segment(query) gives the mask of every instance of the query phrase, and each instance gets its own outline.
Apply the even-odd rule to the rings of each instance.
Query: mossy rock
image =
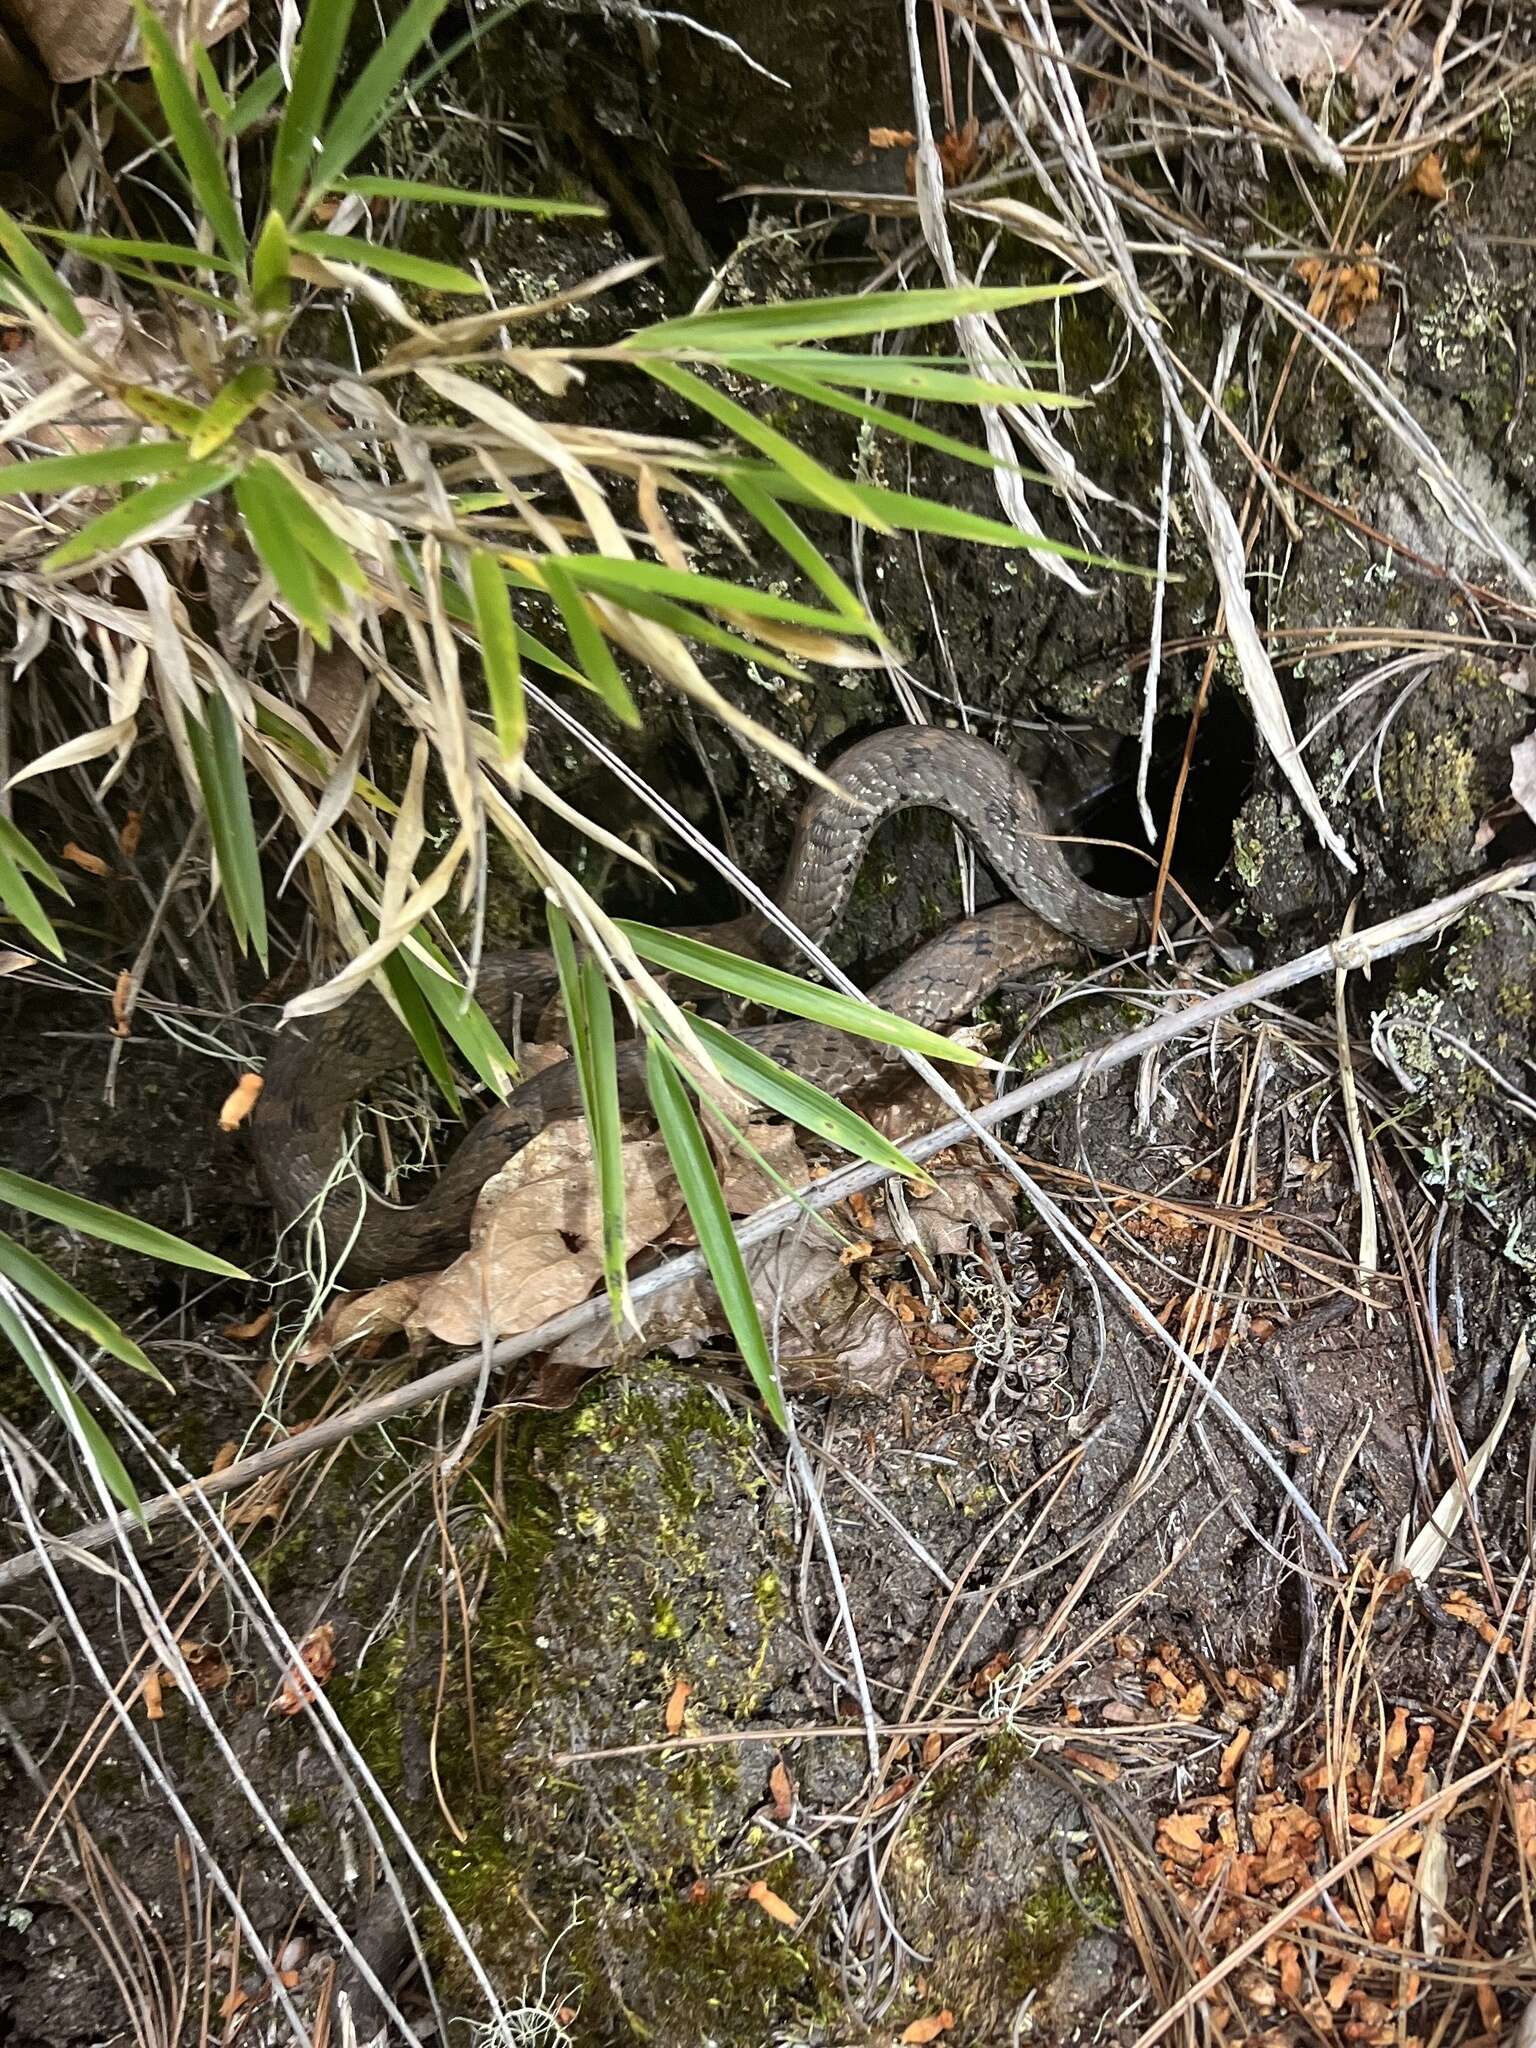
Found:
[[[901,1831],[890,1864],[891,1898],[906,1936],[926,1958],[924,1990],[911,2016],[945,2005],[956,2015],[956,2038],[980,2048],[1012,2041],[1021,2010],[1034,2011],[1061,1980],[1062,2018],[1072,2003],[1104,2011],[1121,1949],[1104,1931],[1115,1916],[1113,1894],[1098,1866],[1063,1874],[1079,1852],[1082,1823],[1076,1803],[1058,1779],[1044,1774],[1020,1740],[1004,1732],[981,1755],[964,1758],[950,1779],[940,1778]]]
[[[1523,1267],[1536,1270],[1536,1146],[1529,1116],[1509,1090],[1527,1091],[1536,1007],[1536,917],[1524,903],[1493,899],[1465,918],[1436,953],[1421,957],[1420,977],[1391,994],[1374,1016],[1373,1035],[1413,1100],[1413,1124],[1431,1183],[1441,1185],[1453,1199],[1475,1202],[1503,1229],[1505,1254]]]
[[[538,1980],[547,1955],[582,2015],[582,2041],[755,2044],[820,2012],[828,1995],[813,1947],[744,1897],[747,1870],[796,1906],[808,1904],[818,1878],[759,1823],[775,1753],[767,1742],[736,1741],[803,1665],[805,1652],[784,1618],[793,1553],[787,1512],[757,1463],[757,1425],[724,1407],[695,1373],[669,1366],[602,1380],[574,1413],[532,1429],[505,1549],[481,1609],[473,1662],[482,1754],[496,1757],[499,1789],[465,1843],[444,1849],[437,1862],[445,1892],[508,1995]],[[571,1752],[626,1748],[660,1736],[687,1687],[684,1731],[721,1735],[719,1744],[593,1760]]]

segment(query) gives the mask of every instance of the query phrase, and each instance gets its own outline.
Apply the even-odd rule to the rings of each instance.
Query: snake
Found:
[[[957,730],[906,726],[877,732],[838,755],[802,807],[776,900],[784,919],[819,944],[845,912],[874,833],[889,816],[914,808],[943,812],[963,831],[1011,897],[952,925],[914,950],[868,992],[871,1000],[915,1024],[939,1031],[967,1015],[1002,983],[1075,958],[1082,947],[1113,954],[1136,947],[1145,934],[1144,906],[1090,886],[1068,863],[1033,784],[986,739]],[[329,1267],[351,1287],[368,1286],[441,1268],[467,1248],[477,1195],[490,1177],[546,1126],[582,1113],[577,1062],[565,1058],[528,1077],[469,1129],[436,1178],[413,1204],[395,1204],[344,1166],[350,1114],[369,1086],[417,1056],[406,1027],[379,994],[365,988],[336,1009],[290,1022],[278,1032],[250,1128],[259,1179],[283,1227],[308,1224],[322,1231]],[[901,1059],[900,1050],[808,1021],[791,1020],[742,1029],[740,1040],[840,1099],[872,1084]],[[481,957],[475,997],[503,1037],[556,996],[559,975],[551,952],[524,948]],[[688,928],[688,936],[775,962],[787,960],[782,932],[758,912],[723,923]],[[642,1042],[626,1040],[618,1050],[620,1103],[627,1113],[648,1108]]]

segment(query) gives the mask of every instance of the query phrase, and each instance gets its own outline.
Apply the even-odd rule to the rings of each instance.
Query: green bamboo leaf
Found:
[[[234,490],[237,507],[257,554],[272,577],[287,608],[323,649],[331,645],[330,613],[324,601],[315,562],[290,525],[287,515],[289,499],[297,494],[282,485],[280,474],[271,463],[254,462],[235,479]]]
[[[0,1298],[0,1333],[10,1342],[65,1425],[74,1434],[83,1456],[96,1470],[101,1482],[118,1502],[143,1520],[142,1504],[116,1450],[52,1360],[47,1357],[31,1331],[9,1303]]]
[[[968,443],[895,411],[855,397],[851,393],[792,376],[781,376],[775,380],[784,391],[822,408],[836,411],[968,464],[993,470],[1005,470],[1025,480],[1048,486],[1049,480],[1043,473],[1006,460],[982,446]],[[727,472],[724,478],[731,487],[731,473]]]
[[[188,453],[194,461],[206,458],[227,442],[246,418],[258,407],[274,388],[275,376],[269,365],[252,363],[245,366],[218,391],[203,411],[200,423],[189,438]]]
[[[113,1208],[100,1205],[8,1169],[0,1168],[0,1201],[91,1237],[176,1264],[239,1280],[250,1278],[242,1269],[174,1235],[144,1223]]]
[[[290,236],[293,248],[321,260],[354,265],[434,291],[481,297],[489,296],[485,284],[469,272],[458,267],[348,235],[337,235],[316,231],[300,231]]]
[[[186,724],[214,847],[229,921],[242,951],[253,948],[264,967],[267,961],[266,911],[257,843],[238,730],[230,706],[221,693],[209,696],[206,722],[189,713]]]
[[[52,574],[97,556],[117,553],[167,521],[192,501],[214,494],[232,479],[237,470],[233,463],[215,461],[188,463],[172,474],[128,495],[47,554],[41,566]]]
[[[179,436],[186,436],[195,430],[201,418],[201,408],[195,403],[149,385],[135,384],[120,387],[115,394],[128,409],[147,423]]]
[[[359,175],[336,178],[333,189],[365,196],[416,202],[426,204],[485,208],[517,213],[553,216],[606,218],[606,209],[600,205],[566,200],[522,197],[477,190],[469,190],[387,176]]]
[[[583,682],[598,694],[621,723],[638,729],[642,720],[601,630],[577,585],[571,567],[576,558],[548,556],[540,559],[539,572],[565,623]]]
[[[402,948],[383,961],[382,972],[423,1063],[455,1116],[462,1116],[462,1105],[455,1078],[445,1045],[431,1009],[413,971],[408,953]]]
[[[756,1003],[845,1031],[857,1037],[922,1053],[928,1058],[979,1066],[982,1057],[972,1050],[875,1006],[805,981],[789,973],[684,936],[622,919],[618,924],[641,956],[655,965]]]
[[[76,1327],[110,1355],[163,1384],[169,1384],[139,1347],[100,1308],[9,1235],[0,1230],[0,1273],[46,1310]]]
[[[323,193],[347,168],[387,119],[396,90],[441,15],[447,0],[410,0],[356,79],[327,130],[311,178],[311,196]]]
[[[1016,307],[1058,299],[1097,287],[1090,283],[992,287],[961,287],[853,295],[730,309],[658,323],[628,336],[622,345],[629,351],[643,354],[652,350],[753,348],[913,329],[977,313],[999,313]]]
[[[690,570],[675,570],[663,564],[593,555],[559,557],[561,573],[573,584],[596,591],[620,603],[634,590],[722,611],[762,617],[833,634],[844,634],[854,629],[871,639],[879,638],[879,628],[862,612],[826,611],[747,586]],[[551,558],[539,558],[540,575],[546,573]]]
[[[11,822],[0,817],[0,904],[41,948],[62,962],[66,955],[56,931],[29,880],[29,874],[54,893],[69,901],[68,894],[50,867]]]
[[[717,352],[703,358],[738,373],[774,385],[791,376],[818,385],[848,386],[931,403],[960,404],[972,408],[1010,404],[1027,405],[1036,409],[1071,409],[1084,407],[1088,401],[1049,389],[1019,385],[1007,378],[995,382],[970,373],[935,366],[921,359],[840,354],[816,349],[785,348],[781,350]]]
[[[160,20],[142,0],[135,0],[135,12],[146,59],[165,120],[199,207],[225,253],[239,270],[244,268],[246,246],[243,228],[224,164],[187,75]]]
[[[788,1070],[706,1018],[692,1016],[689,1022],[714,1060],[723,1078],[734,1088],[852,1154],[884,1169],[924,1182],[929,1176],[855,1111],[824,1090]]]
[[[497,561],[488,553],[477,551],[469,558],[470,594],[494,724],[504,763],[514,768],[523,758],[527,734],[527,714],[520,655],[507,584]]]
[[[481,1005],[449,973],[442,953],[420,926],[411,937],[441,972],[436,972],[406,946],[399,949],[409,971],[443,1029],[481,1082],[500,1099],[504,1099],[517,1070],[513,1057]]]
[[[843,629],[851,628],[869,636],[877,631],[859,599],[795,522],[771,496],[743,473],[729,473],[723,479],[740,505],[828,599]]]
[[[626,610],[665,626],[678,634],[799,681],[805,680],[805,668],[755,641],[749,640],[672,601],[630,591],[623,600]]]
[[[676,364],[642,356],[641,363],[649,375],[722,424],[739,439],[752,446],[791,477],[822,506],[845,517],[866,518],[858,509],[852,486],[741,405],[721,393],[698,375]]]
[[[55,241],[72,252],[89,257],[113,269],[121,259],[140,267],[159,264],[224,274],[237,272],[238,266],[221,254],[188,245],[156,240],[90,234],[38,225],[30,230],[32,235]]]
[[[253,302],[259,312],[280,312],[286,310],[290,302],[291,250],[286,227],[282,215],[274,209],[269,213],[253,251],[251,268]]]
[[[71,294],[35,247],[27,231],[7,213],[0,209],[0,244],[9,258],[27,298],[35,302],[71,335],[78,336],[84,333],[84,320]]]
[[[259,732],[271,739],[305,765],[323,783],[328,780],[335,765],[335,758],[289,722],[264,705],[258,704],[256,708],[256,727]],[[355,786],[357,794],[374,809],[391,816],[398,815],[398,805],[366,777],[358,775]]]
[[[316,167],[320,137],[342,59],[354,0],[320,0],[308,8],[292,71],[292,85],[284,105],[273,147],[271,178],[271,207],[285,217],[294,214],[300,195]]]
[[[323,586],[330,598],[330,609],[335,610],[341,606],[340,588],[330,589],[331,584],[362,593],[369,589],[368,580],[350,546],[339,536],[339,517],[334,525],[327,521],[308,496],[295,485],[280,464],[263,457],[252,465],[272,492],[294,539],[308,552],[329,583]]]
[[[275,61],[257,74],[236,98],[226,122],[230,136],[237,139],[266,114],[282,93],[284,83],[280,68]]]
[[[599,968],[591,961],[579,961],[568,921],[557,904],[550,900],[545,913],[572,1045],[583,1109],[596,1174],[602,1222],[604,1275],[615,1325],[630,1312],[625,1268],[626,1199],[616,1057],[610,992]]]
[[[1157,573],[1146,566],[1096,554],[1050,537],[1025,533],[1009,524],[925,497],[858,482],[848,487],[886,529],[943,535],[981,545],[1046,553],[1089,566],[1152,578]],[[792,479],[765,474],[758,478],[761,488],[774,497],[804,503],[814,502]]]
[[[783,1398],[744,1264],[717,1175],[697,1117],[675,1063],[658,1038],[648,1039],[646,1075],[652,1104],[702,1250],[735,1341],[774,1422],[783,1430],[789,1426]]]

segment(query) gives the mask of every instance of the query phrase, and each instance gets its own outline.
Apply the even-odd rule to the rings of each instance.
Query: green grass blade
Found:
[[[188,451],[193,460],[204,459],[223,446],[272,391],[275,381],[273,370],[265,364],[248,364],[225,383],[205,408],[200,423],[189,438]]]
[[[848,392],[793,376],[780,376],[774,381],[786,392],[824,409],[836,411],[960,461],[982,468],[1008,471],[1026,480],[1048,486],[1050,480],[1041,472],[1012,463],[981,446],[968,443],[893,410],[858,398]],[[734,489],[732,477],[728,472],[724,479]]]
[[[929,1177],[859,1114],[816,1085],[796,1075],[708,1019],[692,1015],[689,1021],[728,1084],[853,1155],[888,1170],[920,1181]]]
[[[311,180],[311,190],[318,194],[328,188],[346,169],[387,119],[395,92],[442,13],[447,0],[410,0],[361,71],[327,130]]]
[[[804,680],[805,669],[756,641],[747,639],[672,601],[631,591],[624,598],[625,609],[662,625],[681,636],[768,668],[798,681]]]
[[[848,487],[868,507],[859,517],[871,515],[886,529],[938,534],[980,545],[1047,553],[1092,567],[1150,578],[1157,572],[1142,565],[1102,556],[1050,537],[1025,533],[1012,525],[928,498],[859,482]],[[759,488],[775,497],[806,503],[815,502],[791,480],[768,473],[758,475]]]
[[[251,276],[253,301],[258,312],[279,313],[287,310],[291,295],[291,249],[283,217],[274,209],[268,215],[252,254]]]
[[[652,377],[725,426],[738,439],[757,449],[827,509],[847,517],[868,519],[858,508],[851,486],[742,405],[718,391],[704,379],[677,364],[643,357],[642,365]]]
[[[333,189],[365,196],[436,205],[473,207],[544,216],[606,218],[606,209],[601,205],[566,200],[522,197],[477,190],[460,190],[454,187],[385,176],[357,175],[335,179]]]
[[[652,964],[751,1001],[845,1031],[857,1037],[922,1053],[928,1057],[968,1065],[980,1065],[980,1054],[875,1006],[805,981],[789,973],[677,934],[622,919],[619,925],[639,954]]]
[[[189,461],[166,478],[133,492],[87,524],[43,558],[43,569],[53,574],[100,554],[109,555],[121,551],[195,500],[215,493],[234,477],[236,465],[226,462],[193,463]]]
[[[631,1312],[626,1279],[626,1232],[627,1208],[611,992],[596,962],[579,960],[569,923],[557,904],[547,905],[547,921],[567,1020],[597,1184],[602,1222],[602,1256],[605,1281],[615,1325]]]
[[[109,1355],[167,1386],[163,1376],[137,1345],[100,1308],[9,1235],[0,1230],[0,1273],[45,1309],[80,1330]]]
[[[38,946],[62,962],[65,957],[64,948],[28,877],[29,872],[68,902],[67,893],[47,864],[36,855],[21,833],[8,821],[0,817],[0,904]]]
[[[221,254],[186,245],[157,240],[107,236],[39,226],[30,230],[32,235],[55,241],[72,252],[86,256],[113,268],[120,258],[140,267],[157,264],[224,274],[237,272],[238,266]]]
[[[700,572],[672,569],[663,564],[593,555],[560,557],[560,573],[577,586],[593,590],[621,604],[632,590],[698,606],[773,620],[789,625],[803,626],[835,635],[857,630],[870,639],[879,638],[878,629],[865,613],[830,612]],[[550,563],[547,557],[539,562],[540,573],[546,573]]]
[[[269,111],[283,91],[283,78],[279,67],[275,61],[262,70],[238,95],[225,124],[231,137],[239,138]]]
[[[270,463],[254,462],[234,480],[236,505],[256,552],[273,579],[288,610],[324,649],[331,645],[330,616],[323,597],[314,559],[300,542],[287,517],[287,501],[295,493],[281,489],[278,473]]]
[[[743,475],[729,474],[724,480],[737,501],[828,600],[844,628],[851,627],[869,636],[876,631],[859,599],[790,516],[767,492]]]
[[[455,979],[449,978],[443,955],[420,926],[411,936],[423,951],[444,972],[435,972],[409,948],[401,947],[400,954],[432,1012],[469,1067],[492,1093],[503,1100],[517,1071],[512,1055],[481,1005]]]
[[[199,43],[193,48],[192,57],[194,71],[210,110],[221,127],[227,127],[233,107],[208,51]]]
[[[772,1418],[781,1430],[789,1427],[783,1397],[716,1170],[697,1117],[674,1060],[654,1035],[647,1045],[647,1083],[658,1123],[733,1337]]]
[[[84,320],[71,294],[33,244],[28,232],[6,212],[0,209],[0,242],[14,267],[16,275],[27,297],[41,307],[69,334],[78,336],[84,333]]]
[[[91,1237],[175,1264],[239,1280],[250,1279],[242,1269],[178,1237],[111,1208],[55,1188],[9,1169],[0,1168],[0,1201]]]
[[[520,654],[507,584],[497,561],[488,554],[477,550],[469,559],[470,595],[494,724],[504,763],[513,768],[522,761],[527,739],[527,713]]]
[[[462,1116],[462,1104],[444,1042],[431,1009],[413,971],[409,955],[403,949],[387,957],[382,966],[382,971],[417,1050],[433,1080],[455,1116]]]
[[[369,580],[349,546],[304,493],[300,491],[278,463],[263,458],[251,465],[252,472],[259,474],[263,488],[269,490],[294,541],[308,553],[321,571],[336,585],[359,592],[367,592]],[[332,610],[340,608],[339,590],[333,594]]]
[[[292,247],[321,260],[350,264],[430,290],[480,298],[488,296],[486,285],[467,270],[353,236],[305,230],[291,235]]]
[[[928,403],[957,404],[972,408],[1010,404],[1027,405],[1037,409],[1071,409],[1084,407],[1088,401],[1052,390],[1019,385],[1009,380],[993,381],[971,374],[932,365],[920,359],[837,354],[814,349],[790,349],[756,352],[721,352],[707,358],[738,374],[778,385],[785,376],[802,379],[807,383],[864,388]]]
[[[637,729],[641,723],[640,715],[601,629],[576,584],[571,565],[576,558],[549,556],[541,559],[538,568],[548,590],[563,618],[583,681],[598,694],[620,723]]]
[[[268,947],[265,902],[256,837],[239,736],[232,711],[221,693],[209,697],[206,723],[189,714],[185,722],[207,814],[230,924],[243,951],[252,947],[265,967]]]
[[[310,0],[292,71],[292,87],[285,101],[273,147],[271,183],[271,207],[285,217],[295,213],[300,195],[316,168],[320,138],[344,52],[355,0]]]
[[[163,25],[144,0],[135,0],[135,11],[146,59],[165,120],[198,206],[227,257],[243,272],[246,254],[245,234],[221,154],[208,126],[190,80]]]
[[[6,1301],[0,1298],[0,1334],[13,1346],[44,1394],[76,1439],[83,1456],[96,1470],[101,1481],[114,1499],[143,1520],[141,1500],[114,1447],[52,1360],[48,1358],[27,1326]]]
[[[1049,284],[1008,287],[964,287],[853,295],[730,309],[658,323],[625,338],[624,349],[641,354],[654,350],[755,348],[904,330],[950,321],[974,313],[994,313],[1072,295],[1094,286]]]

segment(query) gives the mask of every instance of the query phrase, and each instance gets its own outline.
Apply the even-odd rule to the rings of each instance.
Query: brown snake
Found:
[[[972,735],[930,728],[895,728],[853,745],[829,769],[844,795],[814,791],[802,810],[778,899],[787,916],[817,942],[833,928],[845,906],[873,834],[882,821],[900,810],[931,807],[952,817],[1016,898],[956,924],[917,950],[870,991],[873,1001],[917,1023],[940,1029],[968,1013],[1005,979],[1073,956],[1068,940],[1110,953],[1136,946],[1144,928],[1140,905],[1091,888],[1067,864],[1029,781],[988,743]],[[310,1212],[320,1218],[329,1257],[355,1286],[442,1266],[466,1247],[475,1199],[487,1178],[546,1124],[580,1113],[575,1063],[563,1060],[525,1082],[470,1130],[427,1193],[411,1207],[395,1206],[339,1171],[349,1111],[370,1082],[414,1056],[409,1036],[381,998],[367,991],[339,1009],[285,1028],[269,1061],[251,1132],[263,1184],[285,1227]],[[835,1094],[844,1095],[880,1075],[900,1054],[809,1022],[781,1022],[740,1033],[749,1044]],[[520,998],[534,1016],[557,988],[552,957],[541,950],[485,956],[475,993],[495,1026],[510,1033]],[[783,939],[754,916],[693,930],[692,936],[765,957],[783,957]],[[646,1108],[642,1059],[633,1045],[619,1056],[621,1102],[627,1111]]]

